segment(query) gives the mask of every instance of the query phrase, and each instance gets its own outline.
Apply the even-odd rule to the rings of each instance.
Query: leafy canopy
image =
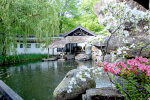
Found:
[[[47,44],[49,43],[49,39],[48,36],[51,36],[57,33],[58,33],[58,23],[59,25],[58,18],[59,20],[58,15],[59,0],[1,0],[0,3],[0,41],[2,50],[2,53],[6,54],[6,52],[8,53],[10,49],[14,45],[16,41],[15,36],[16,38],[16,34],[23,34],[26,38],[27,34],[35,34],[40,39],[42,39],[42,37],[46,37],[45,42]],[[13,37],[14,39],[11,38]],[[25,39],[24,41],[26,41]]]

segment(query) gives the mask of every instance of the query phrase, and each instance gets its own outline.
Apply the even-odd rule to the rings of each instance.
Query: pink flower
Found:
[[[127,68],[126,64],[123,63],[125,62],[120,62],[118,63],[117,64],[117,65],[123,67],[123,68]]]
[[[144,71],[146,68],[145,64],[139,64],[138,67],[139,65],[138,69],[142,71]]]
[[[150,61],[146,58],[143,58],[143,61],[147,63],[148,62]]]
[[[114,69],[110,67],[108,67],[108,71],[114,74]]]
[[[110,63],[109,66],[113,68],[117,67],[116,66],[116,63]]]
[[[139,59],[136,55],[135,60],[139,60]]]
[[[130,65],[134,65],[135,60],[134,59],[130,59],[126,62]]]
[[[131,65],[129,69],[133,71],[137,69],[136,68],[134,65]]]
[[[119,68],[115,70],[114,69],[114,73],[117,74],[120,72],[120,68]]]
[[[150,97],[147,99],[150,100]]]
[[[141,56],[138,58],[141,63],[147,63],[148,61],[148,59],[146,58],[144,58]]]
[[[108,62],[104,62],[103,61],[102,66],[105,66],[109,64]]]
[[[107,72],[109,67],[107,66],[103,66],[105,72]]]

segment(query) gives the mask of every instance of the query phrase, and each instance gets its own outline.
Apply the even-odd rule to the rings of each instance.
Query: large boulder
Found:
[[[77,69],[74,69],[70,71],[66,74],[65,78],[61,81],[61,82],[56,88],[53,93],[54,98],[57,100],[82,100],[81,97],[82,99],[82,94],[85,93],[87,89],[94,88],[96,87],[96,84],[94,80],[92,79],[86,78],[86,81],[84,82],[79,80],[76,85],[78,85],[71,90],[73,91],[69,93],[67,92],[68,88],[69,84],[70,86],[70,81],[74,76],[75,78],[76,74],[81,70]]]
[[[120,57],[114,61],[116,62],[114,63],[121,62],[125,62],[126,64],[127,60],[128,59]]]
[[[95,4],[94,7],[95,14],[97,15],[98,19],[98,20],[101,24],[101,19],[105,18],[105,16],[103,14],[102,10],[102,6],[104,6],[104,5],[109,3],[112,2],[114,3],[126,1],[126,2],[131,8],[135,8],[135,7],[140,10],[145,11],[146,11],[146,9],[138,3],[136,1],[132,0],[101,0]]]
[[[79,55],[75,56],[75,60],[83,61],[90,60],[91,56],[92,55],[84,54],[77,54]]]
[[[119,48],[117,47],[129,46],[129,47],[133,44],[137,45],[136,46],[136,47],[131,49],[127,51],[128,55],[128,57],[133,57],[137,56],[150,57],[150,35],[146,32],[145,31],[139,32],[135,32],[131,30],[133,30],[131,26],[131,24],[127,24],[125,25],[130,31],[130,36],[124,39],[128,41],[128,43],[124,43],[123,39],[117,36],[118,35],[113,35],[110,40],[109,43],[108,49],[108,53],[112,52],[110,51],[115,51]],[[94,7],[95,14],[97,15],[99,22],[100,23],[102,24],[101,20],[105,18],[103,11],[102,13],[102,6],[111,2],[115,3],[119,2],[123,2],[125,1],[127,5],[128,4],[133,10],[133,8],[137,8],[137,9],[142,11],[146,11],[146,9],[141,5],[135,1],[134,0],[106,0],[108,1],[104,0],[101,0],[95,4]],[[149,23],[145,21],[140,21],[138,24],[138,25],[142,30],[143,28],[143,27],[148,25]],[[150,25],[149,26],[150,28]]]

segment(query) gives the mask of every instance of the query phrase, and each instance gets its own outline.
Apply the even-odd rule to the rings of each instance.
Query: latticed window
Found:
[[[20,48],[23,48],[23,44],[20,44]]]
[[[40,44],[36,44],[36,48],[40,48]]]
[[[31,48],[31,44],[27,44],[27,48]]]

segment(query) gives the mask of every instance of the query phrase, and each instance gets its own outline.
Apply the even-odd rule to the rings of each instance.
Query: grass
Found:
[[[0,65],[5,65],[14,64],[22,62],[26,62],[31,61],[41,60],[42,58],[46,58],[47,56],[47,54],[19,54],[19,55],[5,56],[1,56],[0,54]]]

